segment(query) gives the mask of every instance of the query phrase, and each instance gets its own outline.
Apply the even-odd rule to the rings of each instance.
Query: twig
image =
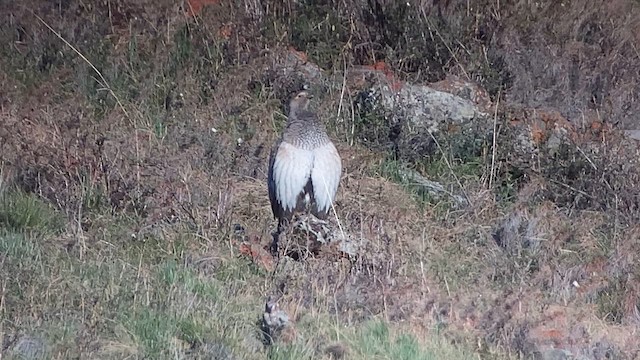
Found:
[[[592,199],[594,198],[593,196],[581,190],[575,188],[567,184],[551,179],[549,179],[550,182],[563,186],[571,190],[586,196]]]
[[[495,172],[495,161],[497,153],[497,117],[499,102],[500,100],[501,90],[499,90],[497,98],[494,113],[493,131],[492,148],[492,155],[490,172],[489,185],[490,190],[492,188],[493,180]]]
[[[452,49],[442,36],[437,27],[433,26],[429,20],[425,12],[424,7],[421,8],[421,13],[430,30],[431,29],[434,29],[436,34],[442,43],[443,43],[462,72],[467,79],[467,80],[471,80],[471,79],[467,72]]]
[[[128,113],[119,99],[100,71],[75,47],[64,38],[60,33],[56,31],[46,22],[43,19],[30,9],[28,9],[36,18],[68,46],[90,66],[100,78],[103,84],[102,84],[110,93],[114,98],[121,109],[127,118],[130,118]]]
[[[339,105],[337,112],[337,117],[339,120],[342,109],[344,97],[346,89],[346,80],[347,72],[346,63],[346,59],[343,59],[344,65],[344,67],[343,72],[344,70],[343,77],[342,86],[340,98]]]
[[[0,163],[0,194],[1,196],[4,189],[4,164],[2,163]]]
[[[597,167],[592,161],[581,148],[577,145],[576,146],[576,147],[581,154],[582,154],[592,167],[593,169],[597,171],[598,169]]]
[[[332,199],[330,202],[331,208],[336,219],[338,226],[343,237],[343,239],[347,239],[344,231],[340,220],[338,216],[334,205],[334,201]],[[322,174],[322,178],[325,189],[327,196],[330,195],[329,189],[326,180],[324,176],[324,174]]]

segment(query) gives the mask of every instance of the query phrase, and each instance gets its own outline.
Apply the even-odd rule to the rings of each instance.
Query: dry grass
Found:
[[[390,330],[385,323],[362,323],[377,311],[355,311],[344,305],[346,323],[336,322],[336,277],[347,280],[350,266],[343,264],[326,274],[320,271],[328,265],[320,258],[304,263],[283,262],[273,275],[240,254],[240,245],[250,239],[268,239],[272,223],[264,187],[264,159],[282,121],[272,90],[250,93],[245,86],[258,64],[226,68],[230,72],[214,80],[219,84],[198,95],[202,73],[180,78],[193,66],[180,52],[190,48],[191,37],[183,38],[173,29],[192,25],[172,25],[169,32],[177,34],[167,57],[158,56],[165,65],[152,71],[153,87],[133,97],[122,85],[144,89],[143,70],[135,67],[148,44],[130,42],[126,57],[96,59],[91,49],[78,48],[69,32],[49,32],[61,24],[43,15],[42,28],[34,25],[34,32],[64,40],[56,50],[82,56],[85,65],[64,61],[35,76],[39,83],[27,84],[28,92],[12,92],[20,101],[3,110],[4,151],[2,161],[12,173],[2,181],[12,184],[2,204],[3,301],[3,351],[14,358],[32,351],[43,352],[54,358],[161,358],[186,357],[299,358],[324,356],[327,345],[345,349],[355,358],[368,358],[375,354],[405,358],[446,352],[457,353],[457,349],[437,350],[441,346]],[[267,295],[285,281],[291,292],[280,301],[294,319],[301,338],[264,350],[256,324]],[[65,79],[73,65],[92,69],[80,76],[80,86],[67,95],[49,84],[52,78]],[[49,201],[59,209],[55,216],[65,218],[68,225],[61,234],[47,232],[53,227],[44,212]],[[92,71],[101,77],[98,86],[108,87],[109,97],[95,97],[92,81]],[[39,105],[26,108],[29,97],[45,99]],[[220,48],[220,40],[212,35],[209,45]],[[23,71],[34,71],[30,64],[17,62]],[[81,25],[66,17],[66,28]],[[317,279],[307,277],[312,271],[322,275]],[[9,86],[22,79],[6,79]],[[189,105],[194,111],[181,111]],[[115,99],[118,107],[109,104]]]
[[[568,336],[550,336],[558,329],[581,329],[582,335],[571,334],[574,347],[587,346],[592,339],[615,344],[617,335],[638,325],[638,300],[636,296],[638,233],[632,206],[609,213],[597,206],[575,207],[576,193],[594,195],[612,183],[618,191],[633,191],[627,180],[601,182],[591,188],[587,177],[570,182],[568,168],[581,156],[583,168],[605,169],[610,159],[589,148],[574,148],[559,159],[541,151],[548,167],[515,182],[509,175],[519,162],[508,158],[516,135],[506,132],[495,136],[487,154],[463,160],[444,144],[427,162],[407,164],[357,138],[362,122],[353,106],[356,97],[346,88],[343,67],[381,55],[353,49],[345,44],[368,39],[373,33],[331,26],[339,17],[330,16],[319,27],[325,40],[337,31],[338,53],[320,43],[307,51],[334,69],[334,77],[319,82],[317,110],[327,121],[344,162],[344,174],[336,203],[336,215],[344,231],[363,244],[355,257],[326,249],[298,260],[264,256],[274,225],[266,194],[265,171],[268,152],[285,120],[282,100],[304,77],[281,73],[289,56],[283,45],[305,39],[305,24],[284,21],[293,4],[256,13],[256,2],[246,2],[248,12],[226,1],[205,9],[201,16],[185,20],[180,7],[167,1],[153,6],[122,4],[112,9],[73,2],[54,11],[35,1],[32,10],[44,20],[37,23],[25,9],[0,5],[16,19],[2,25],[0,37],[15,46],[1,52],[0,139],[0,294],[2,354],[30,351],[46,352],[52,358],[271,358],[387,358],[424,359],[528,357],[541,348],[534,340],[563,342]],[[294,326],[271,347],[263,346],[258,324],[267,296],[274,296]],[[420,185],[396,177],[399,166],[408,166],[444,184],[451,193],[465,193],[471,206],[455,207],[450,200],[426,196]],[[433,47],[448,51],[428,64],[455,57],[455,68],[465,65],[445,33],[437,33]],[[404,71],[414,71],[418,61],[400,50],[388,56]],[[244,16],[272,21],[262,34],[258,26],[238,26]],[[398,36],[399,29],[391,29],[386,41]],[[92,14],[95,23],[88,24],[85,14]],[[410,27],[406,34],[426,30]],[[401,17],[401,8],[390,15]]]

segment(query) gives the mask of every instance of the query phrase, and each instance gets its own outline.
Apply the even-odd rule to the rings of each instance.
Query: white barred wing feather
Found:
[[[308,180],[311,173],[313,162],[313,155],[312,151],[300,149],[286,142],[282,142],[279,147],[275,159],[273,174],[273,178],[275,185],[276,198],[285,211],[293,211],[296,207],[298,196],[303,190]]]
[[[317,205],[317,209],[328,213],[334,200],[340,181],[342,169],[341,159],[333,143],[329,143],[313,150],[313,167],[311,171],[311,176],[314,192],[315,201]]]

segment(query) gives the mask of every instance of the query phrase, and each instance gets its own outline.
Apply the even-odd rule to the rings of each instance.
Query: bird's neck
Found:
[[[306,121],[300,121],[300,120],[289,122],[283,134],[283,140],[297,147],[304,149],[311,150],[324,145],[329,141],[330,141],[326,133],[324,126],[314,119],[306,119]]]

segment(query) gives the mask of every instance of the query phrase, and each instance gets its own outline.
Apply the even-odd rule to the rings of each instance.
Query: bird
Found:
[[[342,173],[342,160],[334,144],[329,137],[323,124],[315,113],[308,110],[309,103],[313,96],[305,90],[299,92],[291,98],[286,126],[281,135],[272,148],[269,159],[268,182],[269,199],[274,217],[278,220],[278,229],[276,234],[280,233],[291,220],[295,213],[304,212],[310,212],[318,219],[325,220],[334,202]]]

